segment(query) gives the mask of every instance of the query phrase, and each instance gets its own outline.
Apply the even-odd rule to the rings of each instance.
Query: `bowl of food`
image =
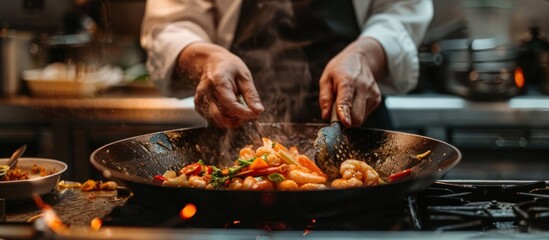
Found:
[[[53,63],[41,69],[34,69],[23,71],[23,78],[32,95],[36,97],[92,97],[98,92],[121,82],[123,79],[124,74],[121,68],[109,66],[103,66],[81,65],[57,63]]]
[[[9,170],[7,174],[0,178],[0,197],[8,201],[14,201],[30,199],[34,196],[41,195],[51,192],[56,186],[61,176],[61,174],[67,170],[67,166],[65,163],[58,160],[43,158],[38,158],[22,157],[15,168]],[[8,158],[0,158],[0,164],[7,164]]]

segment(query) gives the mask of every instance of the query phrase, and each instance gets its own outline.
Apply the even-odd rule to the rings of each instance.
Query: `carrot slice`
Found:
[[[256,158],[249,167],[249,169],[260,169],[269,167],[268,163],[261,158]]]
[[[326,177],[325,173],[323,173],[321,169],[316,166],[316,164],[306,156],[304,155],[298,155],[296,158],[297,161],[304,167],[314,172],[315,172],[321,176],[322,176]]]

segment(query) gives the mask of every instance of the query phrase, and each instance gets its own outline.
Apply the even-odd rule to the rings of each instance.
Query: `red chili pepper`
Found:
[[[202,166],[202,170],[204,175],[208,175],[213,173],[213,168],[210,166]]]
[[[236,176],[250,176],[255,177],[260,176],[264,176],[268,175],[272,173],[280,173],[285,172],[288,170],[288,166],[284,165],[280,165],[282,166],[274,167],[270,167],[266,168],[249,170],[241,172],[235,175]]]
[[[165,180],[166,182],[166,178],[162,175],[157,175],[153,177],[153,182],[160,184],[162,184]]]
[[[202,165],[198,163],[194,163],[189,165],[188,165],[182,168],[179,173],[181,174],[190,175],[197,175],[200,173],[202,166]]]
[[[395,173],[389,176],[388,178],[390,181],[391,182],[399,181],[402,180],[411,175],[412,169],[410,168],[408,169],[406,169],[400,172]]]

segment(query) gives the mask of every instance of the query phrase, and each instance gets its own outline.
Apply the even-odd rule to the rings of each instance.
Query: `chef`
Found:
[[[141,42],[148,54],[147,64],[152,78],[166,95],[183,98],[194,94],[195,108],[210,124],[226,128],[235,128],[248,121],[258,119],[262,122],[316,122],[329,119],[333,109],[344,127],[365,127],[391,128],[388,114],[381,96],[404,93],[415,87],[419,72],[417,48],[432,17],[433,9],[431,0],[383,0],[377,1],[355,0],[155,0],[147,2],[143,25]]]

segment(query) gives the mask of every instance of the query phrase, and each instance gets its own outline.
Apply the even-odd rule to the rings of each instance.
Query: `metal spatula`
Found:
[[[1,178],[5,175],[6,175],[9,170],[15,168],[21,155],[25,152],[27,146],[25,144],[21,146],[11,155],[11,156],[8,161],[5,165],[0,165],[0,178]]]
[[[333,104],[331,115],[331,122],[329,126],[321,128],[318,132],[318,135],[314,143],[315,153],[315,161],[317,165],[323,172],[327,174],[330,179],[335,179],[340,177],[339,168],[342,162],[353,157],[350,148],[348,139],[344,132],[344,128],[338,118],[335,103]]]

